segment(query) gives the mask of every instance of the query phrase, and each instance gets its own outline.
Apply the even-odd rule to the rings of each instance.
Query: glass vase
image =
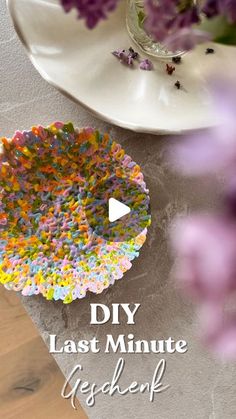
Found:
[[[127,0],[127,15],[126,13],[127,28],[130,36],[135,43],[146,53],[152,56],[162,59],[168,59],[182,55],[185,51],[170,51],[166,46],[161,43],[155,41],[146,33],[144,23],[145,19],[144,4],[144,0]]]

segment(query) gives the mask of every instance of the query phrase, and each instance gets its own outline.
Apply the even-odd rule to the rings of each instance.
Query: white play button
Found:
[[[83,197],[87,221],[90,227],[94,232],[95,235],[100,237],[109,242],[126,242],[137,237],[140,234],[150,225],[150,200],[147,189],[141,186],[127,178],[121,178],[113,175],[102,183],[98,178],[98,182],[91,188],[85,189]]]
[[[109,221],[112,222],[113,222],[121,218],[126,215],[131,211],[129,207],[128,206],[113,198],[110,198],[109,201]]]

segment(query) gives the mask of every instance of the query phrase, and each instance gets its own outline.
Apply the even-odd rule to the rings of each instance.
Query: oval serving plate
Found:
[[[184,56],[182,64],[177,65],[174,75],[170,76],[165,71],[166,62],[154,61],[154,71],[142,71],[137,66],[133,69],[124,66],[110,53],[116,48],[128,48],[131,44],[125,22],[125,11],[126,1],[121,1],[117,10],[109,16],[108,20],[101,23],[93,30],[87,30],[83,22],[78,20],[75,13],[65,14],[58,0],[8,0],[8,6],[16,30],[22,42],[26,48],[32,63],[44,79],[63,93],[86,108],[96,116],[106,121],[125,128],[140,132],[159,134],[164,133],[176,133],[211,126],[217,122],[211,112],[211,102],[208,92],[207,81],[213,70],[232,67],[235,63],[235,48],[215,45],[215,54],[205,55],[206,46],[201,46]],[[178,79],[183,87],[179,91],[174,85]],[[139,53],[145,59],[145,54]]]

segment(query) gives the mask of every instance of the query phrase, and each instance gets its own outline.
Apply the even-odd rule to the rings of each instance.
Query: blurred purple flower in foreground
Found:
[[[225,359],[235,359],[236,355],[236,317],[235,313],[226,313],[223,305],[217,304],[209,300],[205,303],[203,302],[198,308],[198,312],[200,321],[200,325],[202,330],[201,336],[202,340],[210,349],[216,356]]]
[[[176,275],[184,291],[189,295],[200,300],[211,300],[217,302],[222,302],[234,289],[236,292],[236,223],[219,216],[212,216],[207,215],[190,216],[176,223],[172,233],[172,239],[174,246],[181,255],[176,271]]]
[[[68,12],[75,8],[78,10],[78,18],[86,20],[86,24],[89,29],[93,29],[99,21],[107,18],[107,14],[115,9],[117,5],[120,0],[61,0],[61,3],[65,11]]]
[[[174,163],[178,170],[188,175],[202,175],[220,170],[226,172],[230,178],[236,176],[236,89],[234,81],[228,82],[225,80],[217,80],[210,82],[210,86],[212,93],[212,102],[214,109],[215,118],[219,123],[216,127],[193,134],[191,138],[187,137],[175,147],[172,148],[171,152]]]
[[[172,244],[177,256],[177,261],[175,275],[177,280],[187,295],[196,299],[201,323],[202,337],[205,343],[218,355],[229,358],[236,357],[236,118],[236,88],[234,83],[218,81],[214,86],[213,98],[216,109],[216,115],[221,123],[218,127],[203,131],[186,138],[171,150],[171,159],[177,169],[188,175],[204,175],[208,173],[221,172],[226,180],[222,200],[223,206],[222,212],[218,214],[201,214],[190,216],[174,222],[172,229]]]

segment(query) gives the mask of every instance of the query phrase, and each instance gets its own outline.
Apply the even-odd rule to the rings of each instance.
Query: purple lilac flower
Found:
[[[162,0],[158,3],[154,0],[146,0],[145,5],[145,9],[147,17],[145,23],[145,27],[148,33],[152,36],[154,40],[163,41],[168,33],[168,28],[176,13],[175,2],[171,0],[165,0],[167,1]]]
[[[165,44],[168,48],[169,50],[174,51],[187,51],[191,50],[198,44],[206,42],[211,40],[211,35],[206,32],[196,29],[194,29],[190,27],[186,27],[177,31],[176,33],[172,34],[165,39]]]
[[[235,23],[236,23],[236,5],[235,0],[223,0],[222,3],[223,3],[223,7],[222,10],[225,14],[230,22]]]
[[[159,0],[158,2],[155,0],[146,0],[145,6],[147,17],[145,22],[145,26],[147,31],[153,39],[159,42],[162,42],[175,51],[180,50],[188,50],[197,44],[200,40],[204,41],[209,38],[202,32],[201,34],[192,29],[192,25],[200,22],[199,8],[192,1],[192,4],[184,9],[181,9],[181,1],[177,0]]]
[[[198,316],[200,321],[200,325],[202,330],[201,336],[202,340],[213,353],[218,357],[225,359],[231,360],[235,359],[236,353],[236,313],[225,313],[225,307],[220,304],[216,304],[209,301],[201,304],[198,309]]]
[[[223,205],[221,214],[198,215],[186,218],[176,222],[172,230],[172,244],[178,257],[175,274],[177,279],[181,286],[188,295],[197,299],[203,341],[218,355],[230,358],[236,357],[236,122],[235,118],[236,108],[236,88],[233,82],[221,80],[213,83],[214,89],[213,97],[216,115],[219,121],[219,126],[188,137],[172,149],[171,156],[175,166],[184,173],[190,175],[203,175],[220,171],[224,175],[225,185],[222,200]],[[229,303],[233,303],[233,310],[228,310]]]
[[[206,15],[209,18],[211,18],[220,14],[221,14],[225,15],[230,22],[235,23],[236,23],[236,4],[235,0],[206,0],[202,10]]]
[[[235,220],[230,220],[222,216],[200,215],[190,217],[177,222],[172,232],[172,243],[178,256],[178,261],[175,274],[185,294],[198,300],[198,311],[200,323],[201,337],[204,343],[217,355],[226,358],[235,358],[236,354],[236,311],[229,313],[225,312],[228,303],[236,290],[236,225]]]
[[[236,23],[236,4],[235,0],[206,0],[200,8],[194,1],[183,2],[182,0],[144,0],[145,8],[146,12],[145,27],[147,31],[154,40],[164,43],[168,48],[174,51],[187,50],[194,48],[196,44],[203,42],[208,41],[210,36],[206,33],[196,29],[192,26],[199,23],[201,14],[204,13],[209,18],[222,14],[226,16],[230,23]],[[65,11],[68,12],[73,8],[77,9],[79,18],[85,20],[88,28],[91,29],[95,27],[99,21],[107,18],[108,13],[114,10],[120,0],[60,0]]]
[[[107,14],[115,9],[117,5],[120,0],[61,0],[61,3],[65,11],[68,12],[75,8],[77,9],[78,13],[78,17],[81,19],[85,19],[87,27],[90,29],[92,29],[96,26],[99,21],[107,18]]]
[[[203,6],[203,8],[202,10],[208,18],[211,18],[219,14],[219,2],[216,0],[207,0]]]
[[[175,275],[185,294],[198,300],[198,306],[197,310],[200,322],[201,338],[204,343],[218,356],[229,359],[236,357],[236,280],[236,224],[235,219],[227,219],[224,215],[215,216],[207,215],[199,215],[186,218],[176,223],[172,231],[172,244],[178,257],[178,261],[176,265]],[[234,311],[228,312],[226,309],[232,297],[234,295]]]
[[[112,54],[120,60],[120,62],[129,66],[133,66],[134,58],[133,59],[133,54],[128,50],[129,51],[122,49],[118,49],[112,52]]]
[[[196,29],[193,26],[200,22],[202,12],[209,18],[222,14],[226,16],[230,23],[236,23],[236,4],[235,0],[206,0],[202,7],[198,6],[194,1],[187,3],[186,7],[183,7],[183,2],[180,0],[145,0],[145,7],[147,17],[145,21],[145,26],[146,30],[155,41],[164,43],[168,48],[174,51],[183,50],[188,50],[194,48],[198,43],[207,42],[210,38],[210,34]]]
[[[178,261],[176,269],[176,276],[185,293],[192,297],[196,298],[200,301],[211,301],[221,305],[232,291],[236,291],[236,223],[233,219],[228,220],[227,217],[206,214],[191,216],[178,221],[174,224],[172,232],[172,241],[174,248],[178,255]]]
[[[151,71],[153,69],[153,65],[151,61],[148,59],[143,59],[142,61],[141,59],[140,65],[140,69],[142,70]]]
[[[122,59],[125,53],[125,50],[120,48],[118,49],[113,51],[112,54],[116,57],[120,59]]]
[[[201,175],[214,172],[221,170],[228,174],[230,178],[236,176],[236,87],[234,81],[216,80],[209,83],[212,93],[212,101],[214,109],[215,119],[219,123],[216,127],[188,136],[176,146],[173,146],[171,150],[172,161],[176,168],[186,175]]]

